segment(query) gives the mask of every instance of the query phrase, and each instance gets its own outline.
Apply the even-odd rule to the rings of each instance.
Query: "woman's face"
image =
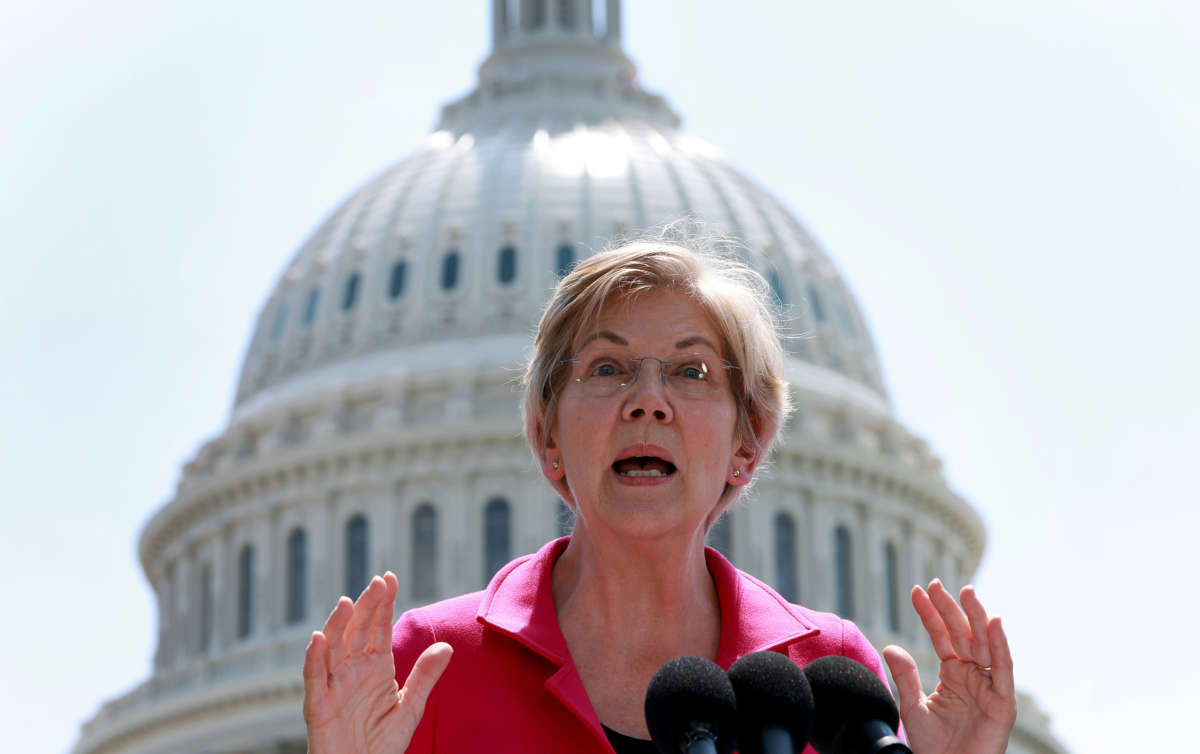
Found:
[[[561,479],[579,516],[587,527],[601,525],[629,536],[659,536],[671,533],[701,534],[727,483],[740,486],[749,480],[756,457],[753,443],[737,437],[737,409],[720,356],[723,343],[703,310],[686,295],[660,290],[638,296],[632,303],[620,300],[606,307],[593,332],[583,334],[575,356],[580,360],[560,366],[576,375],[598,375],[589,387],[568,378],[560,397],[558,410],[543,457],[543,472],[553,480]],[[596,381],[621,370],[628,357],[644,357],[636,381],[612,392],[596,389]],[[694,379],[704,380],[704,374],[686,364],[683,354],[705,354],[718,388],[715,392],[696,394]],[[673,374],[669,386],[660,377],[661,368]],[[674,363],[664,368],[657,359]]]

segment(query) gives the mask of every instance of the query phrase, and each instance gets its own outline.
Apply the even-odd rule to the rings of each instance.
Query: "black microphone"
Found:
[[[786,656],[775,652],[763,651],[743,656],[730,667],[728,675],[736,696],[738,719],[738,754],[799,754],[807,744],[813,720],[814,702],[808,679],[802,670]]]
[[[900,719],[898,710],[887,686],[865,666],[847,657],[829,656],[817,659],[803,669],[810,684],[815,704],[815,715],[811,735],[812,746],[822,754],[912,754],[912,750],[895,734]]]
[[[648,687],[645,700],[645,712],[647,725],[653,741],[662,754],[732,754],[736,735],[736,702],[734,692],[726,673],[715,663],[699,657],[685,656],[666,662],[656,673]]]

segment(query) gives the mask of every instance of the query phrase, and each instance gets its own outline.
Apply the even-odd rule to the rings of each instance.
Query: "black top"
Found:
[[[659,754],[657,749],[652,740],[635,738],[624,735],[602,725],[604,731],[612,747],[617,754]]]

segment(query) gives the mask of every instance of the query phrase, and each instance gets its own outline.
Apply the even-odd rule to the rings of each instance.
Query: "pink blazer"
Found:
[[[564,537],[547,543],[536,553],[513,560],[498,572],[485,590],[405,612],[394,627],[392,642],[398,683],[403,684],[418,655],[434,641],[448,641],[455,650],[449,666],[435,687],[408,752],[412,754],[488,752],[614,754],[586,694],[557,621],[551,591],[551,569],[570,538]],[[714,579],[721,606],[721,632],[716,662],[725,669],[743,655],[766,649],[785,653],[800,666],[826,655],[840,654],[860,661],[887,683],[879,655],[852,622],[789,603],[766,584],[736,569],[712,548],[706,550],[708,568]]]

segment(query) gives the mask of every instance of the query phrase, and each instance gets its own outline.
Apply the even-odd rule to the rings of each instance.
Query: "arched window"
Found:
[[[797,586],[797,572],[795,537],[795,527],[792,517],[786,513],[781,512],[776,515],[774,523],[776,579],[776,586],[781,596],[791,602],[798,601]]]
[[[237,637],[246,638],[253,632],[254,584],[254,547],[250,544],[245,544],[241,549],[238,560],[238,594]]]
[[[210,563],[205,563],[201,568],[200,589],[200,629],[199,652],[207,652],[211,646],[213,622],[213,588],[212,567]]]
[[[835,612],[842,617],[849,619],[854,619],[853,562],[852,541],[849,529],[843,525],[839,525],[836,529],[834,535],[836,592],[836,607]]]
[[[347,523],[345,529],[346,587],[345,594],[353,599],[357,597],[367,584],[368,577],[367,572],[368,526],[366,519],[361,514],[353,516]]]
[[[403,295],[405,289],[407,272],[407,264],[405,260],[400,260],[395,263],[392,268],[389,279],[388,298],[394,300]]]
[[[788,302],[786,291],[781,277],[777,269],[770,268],[766,277],[770,288],[779,305],[786,306]]]
[[[575,514],[565,503],[561,498],[557,498],[557,518],[558,532],[559,536],[566,536],[572,534],[575,524]]]
[[[523,26],[525,30],[530,31],[541,28],[545,23],[545,15],[546,11],[545,4],[547,0],[522,0],[522,6],[521,6]]]
[[[485,529],[484,584],[488,583],[493,575],[511,559],[511,516],[509,504],[503,499],[497,498],[488,503],[485,509]]]
[[[575,28],[576,24],[575,4],[574,0],[558,0],[558,16],[559,24],[562,28],[567,29]]]
[[[314,286],[309,292],[306,302],[302,322],[305,327],[310,327],[315,320],[319,304],[320,294],[320,289]]]
[[[819,293],[814,285],[810,284],[808,288],[810,302],[814,316],[817,322],[825,322],[825,313]]]
[[[517,261],[515,248],[511,245],[507,245],[499,251],[497,262],[497,278],[500,283],[504,285],[511,285],[516,277],[516,269]]]
[[[712,526],[709,531],[707,536],[708,544],[718,551],[727,558],[731,558],[732,533],[731,528],[731,513],[727,510]]]
[[[459,278],[459,253],[455,250],[449,250],[443,258],[441,269],[441,286],[443,290],[451,290],[457,286]]]
[[[412,599],[420,601],[429,601],[437,598],[438,525],[437,514],[432,505],[427,503],[422,505],[412,514],[412,554],[411,585]]]
[[[342,311],[350,311],[356,306],[361,281],[361,277],[360,273],[356,271],[350,275],[346,282],[343,294],[342,307]]]
[[[302,621],[306,616],[307,562],[306,543],[306,532],[298,527],[289,536],[287,543],[287,563],[286,618],[288,623],[292,624]]]
[[[574,249],[572,245],[564,242],[557,247],[556,254],[555,265],[556,275],[560,278],[564,276],[572,270],[576,262]]]
[[[899,591],[899,582],[896,546],[890,541],[885,544],[884,550],[885,582],[885,606],[888,628],[895,633],[899,633],[901,629],[900,622]]]

